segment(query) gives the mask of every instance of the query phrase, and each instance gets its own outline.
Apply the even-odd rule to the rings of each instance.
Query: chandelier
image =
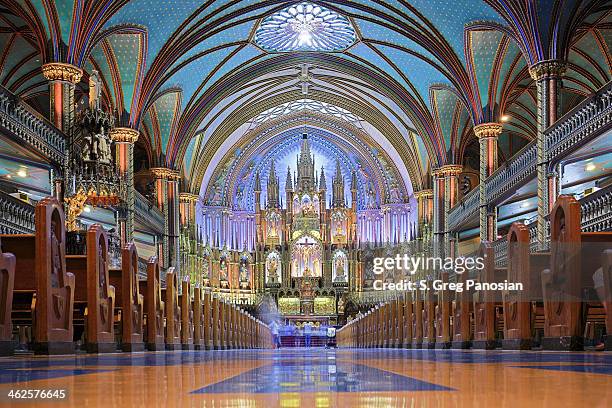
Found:
[[[68,183],[65,200],[68,206],[67,224],[69,229],[76,230],[76,219],[81,213],[87,204],[94,206],[105,207],[117,205],[120,201],[121,195],[119,177],[114,164],[111,147],[110,131],[114,126],[114,117],[100,108],[100,86],[101,82],[95,69],[90,77],[89,105],[78,110],[70,137],[68,162],[66,171]]]

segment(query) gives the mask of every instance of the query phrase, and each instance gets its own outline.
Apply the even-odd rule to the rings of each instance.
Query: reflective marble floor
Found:
[[[612,403],[612,353],[501,352],[430,350],[370,350],[281,349],[281,350],[173,352],[45,357],[17,357],[0,359],[0,406],[42,406],[42,400],[18,402],[8,397],[9,390],[66,390],[66,399],[50,401],[49,406],[76,407],[227,407],[446,407],[486,407],[570,406],[609,407]]]

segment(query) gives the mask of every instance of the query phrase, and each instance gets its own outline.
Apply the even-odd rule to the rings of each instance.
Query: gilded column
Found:
[[[491,122],[477,125],[474,127],[474,131],[479,141],[480,149],[480,179],[479,188],[480,196],[479,207],[480,241],[494,241],[497,237],[497,220],[495,208],[489,211],[485,188],[485,180],[497,169],[498,163],[498,138],[502,131],[502,123]]]
[[[43,76],[49,81],[50,103],[50,121],[59,129],[67,135],[69,135],[75,119],[75,99],[74,97],[75,85],[80,82],[83,73],[82,69],[70,64],[54,62],[45,64],[42,67]],[[53,194],[63,203],[64,190],[63,179],[67,174],[53,174],[52,177],[52,184]],[[68,157],[66,156],[64,163],[61,163],[62,168],[57,170],[65,173],[67,164]]]
[[[453,238],[452,240],[448,224],[449,220],[448,216],[450,209],[456,205],[458,197],[458,193],[459,177],[464,168],[460,165],[445,165],[438,170],[444,178],[444,198],[443,219],[444,245],[445,251],[444,256],[454,256],[455,251]]]
[[[184,239],[189,243],[188,254],[183,254],[185,261],[183,271],[183,276],[189,275],[191,280],[192,284],[200,283],[201,278],[201,274],[196,271],[194,259],[198,256],[198,242],[196,232],[196,206],[199,196],[195,194],[185,192],[181,192],[179,195],[179,208],[180,230],[184,232]]]
[[[433,189],[427,189],[414,192],[414,195],[417,201],[417,215],[419,232],[419,236],[423,236],[426,231],[426,226],[430,225],[432,220],[433,210],[432,206],[433,206]]]
[[[558,98],[561,79],[565,72],[567,66],[565,62],[557,60],[548,60],[536,63],[529,68],[529,72],[532,78],[536,83],[537,93],[537,186],[538,203],[537,226],[537,239],[539,250],[545,250],[548,246],[548,229],[546,221],[546,217],[549,213],[556,198],[557,175],[547,173],[548,163],[546,159],[545,130],[557,120],[559,113],[559,103]]]
[[[438,169],[432,171],[433,183],[433,223],[433,232],[432,236],[433,240],[433,256],[441,257],[444,251],[443,245],[444,243],[444,210],[445,182],[443,173]]]
[[[163,250],[161,255],[164,267],[174,266],[178,270],[178,243],[178,182],[180,178],[178,171],[167,168],[158,167],[150,169],[155,178],[155,188],[157,201],[157,205],[164,215],[164,232],[162,245]]]
[[[121,185],[120,188],[124,207],[120,218],[120,233],[122,246],[129,242],[133,242],[134,224],[135,201],[134,180],[134,169],[133,165],[134,159],[134,145],[138,139],[139,135],[138,131],[134,129],[123,127],[118,127],[111,130],[110,136],[115,144],[115,161],[119,175]]]

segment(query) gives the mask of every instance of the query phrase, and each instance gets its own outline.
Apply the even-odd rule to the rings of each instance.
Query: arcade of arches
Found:
[[[612,3],[604,0],[367,0],[171,1],[149,0],[0,0],[0,354],[2,389],[64,389],[64,403],[101,405],[366,406],[526,404],[603,406],[610,398],[612,333]],[[418,260],[408,274],[398,264]]]

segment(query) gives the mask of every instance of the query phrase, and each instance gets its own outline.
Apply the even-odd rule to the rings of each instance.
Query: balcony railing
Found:
[[[449,213],[449,220],[448,224],[450,229],[454,230],[465,222],[470,220],[474,216],[478,214],[480,195],[480,190],[477,186],[464,197],[464,199],[452,208]]]
[[[612,128],[612,81],[595,94],[584,101],[567,113],[546,131],[546,162],[556,162],[577,148],[594,139]],[[537,150],[536,141],[532,141],[500,167],[485,181],[485,188],[487,201],[490,205],[499,202],[513,192],[525,181],[536,177],[537,159]],[[449,226],[453,230],[476,216],[478,211],[479,201],[474,199],[471,192],[449,212]]]
[[[579,200],[581,207],[581,228],[583,232],[596,232],[612,230],[612,187],[608,187],[586,196]],[[496,265],[501,268],[507,264],[507,237],[496,240],[493,244],[495,252]],[[528,224],[530,239],[530,249],[532,253],[537,249],[537,223],[533,221]]]
[[[546,139],[546,147],[547,161],[557,162],[559,158],[565,157],[571,150],[575,150],[576,146],[581,146],[600,135],[604,132],[612,128],[612,82],[610,82],[595,94],[582,102],[571,110],[545,131]]]
[[[33,233],[35,228],[34,206],[26,202],[16,198],[4,192],[0,192],[0,232],[4,234],[26,234]]]
[[[5,88],[0,85],[0,128],[19,142],[25,144],[43,157],[47,158],[56,164],[61,164],[64,160],[66,143],[64,134],[23,101]]]
[[[162,212],[145,197],[137,191],[135,191],[135,217],[139,223],[149,226],[156,232],[163,234],[164,230],[164,216]]]

